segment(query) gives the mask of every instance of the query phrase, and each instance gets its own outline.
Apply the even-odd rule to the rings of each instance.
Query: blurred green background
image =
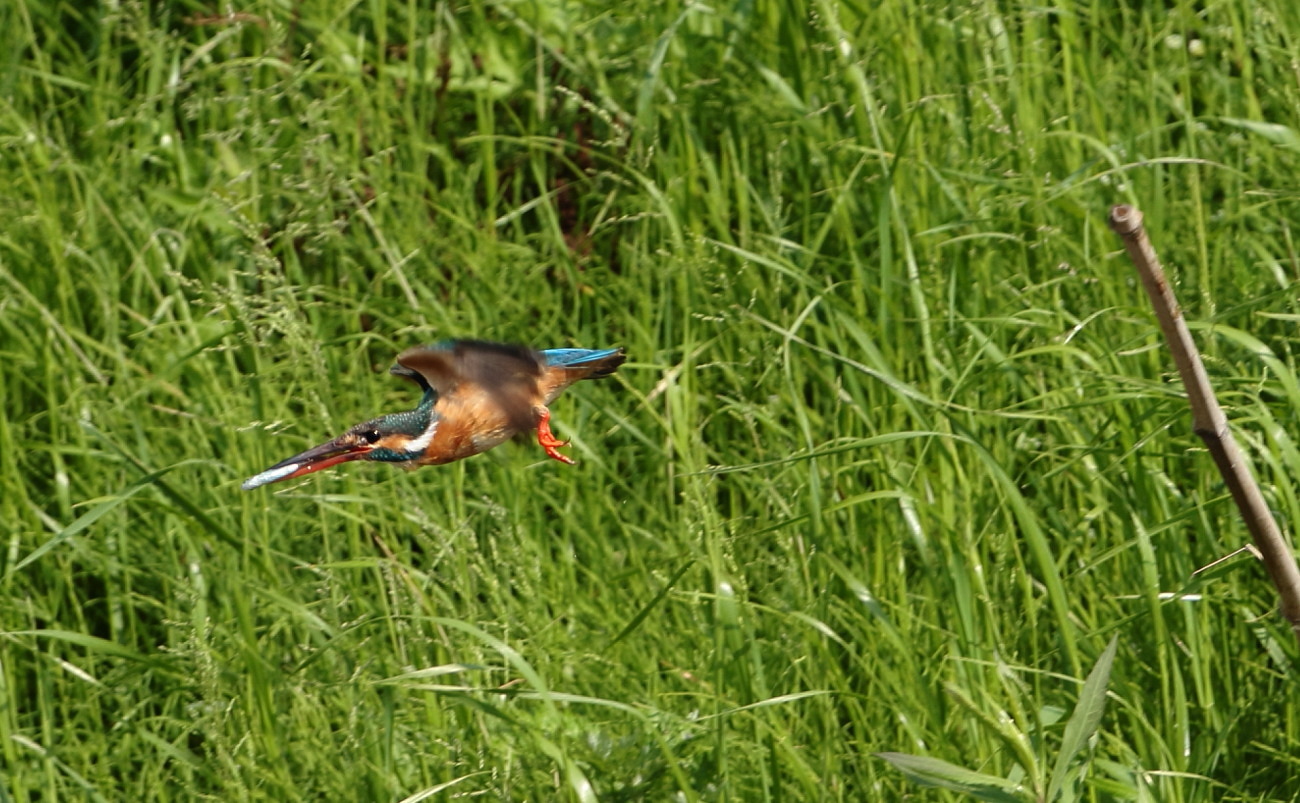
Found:
[[[1244,554],[1194,574],[1249,541],[1191,421],[1150,310],[1104,216],[1119,201],[1142,208],[1228,412],[1285,530],[1298,519],[1296,190],[1300,145],[1300,8],[1289,2],[1031,3],[675,2],[81,2],[16,0],[0,8],[0,749],[0,800],[1020,800],[1265,801],[1300,797],[1300,708],[1293,684],[1297,647],[1259,564]],[[561,466],[527,443],[418,473],[358,463],[245,494],[238,481],[360,420],[414,405],[412,389],[385,372],[400,349],[459,335],[556,347],[625,345],[631,358],[614,379],[574,386],[552,409],[579,465]],[[1081,685],[1099,659],[1109,696],[1096,731],[1071,729],[1101,698]],[[878,752],[925,757],[905,774]]]

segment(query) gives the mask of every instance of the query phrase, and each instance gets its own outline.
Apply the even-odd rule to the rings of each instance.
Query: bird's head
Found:
[[[260,486],[309,474],[345,462],[360,460],[400,463],[416,459],[424,455],[437,428],[438,419],[433,413],[432,404],[423,404],[414,411],[386,415],[355,425],[339,436],[278,463],[242,483],[243,490],[251,490]]]

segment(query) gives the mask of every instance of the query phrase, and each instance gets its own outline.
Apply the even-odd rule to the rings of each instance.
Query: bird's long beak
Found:
[[[244,481],[241,486],[243,490],[252,490],[264,485],[301,476],[321,470],[337,464],[362,458],[372,447],[363,443],[347,442],[341,437],[319,445],[278,463],[258,474]]]

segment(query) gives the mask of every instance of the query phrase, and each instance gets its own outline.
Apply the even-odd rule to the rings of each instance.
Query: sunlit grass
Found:
[[[10,799],[265,800],[827,800],[960,799],[902,775],[876,753],[920,755],[1007,780],[1011,800],[1059,790],[1059,800],[1295,800],[1300,736],[1291,678],[1296,648],[1258,563],[1243,555],[1196,573],[1248,540],[1198,440],[1134,276],[1103,220],[1112,202],[1140,205],[1206,355],[1207,366],[1285,530],[1297,519],[1295,184],[1300,93],[1291,71],[1300,12],[1281,2],[1143,8],[761,2],[738,7],[376,3],[250,4],[229,10],[20,2],[5,10],[0,276],[0,755]],[[411,388],[385,372],[401,348],[450,336],[629,350],[616,378],[572,387],[554,406],[556,433],[573,439],[571,469],[523,443],[418,473],[359,463],[245,494],[241,479],[363,418],[412,406]],[[1118,644],[1098,736],[1054,775],[1084,681],[1113,637]]]

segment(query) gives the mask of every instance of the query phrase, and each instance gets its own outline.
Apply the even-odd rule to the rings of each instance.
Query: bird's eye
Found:
[[[368,444],[372,444],[378,441],[382,434],[376,429],[371,429],[362,433],[361,438]]]

